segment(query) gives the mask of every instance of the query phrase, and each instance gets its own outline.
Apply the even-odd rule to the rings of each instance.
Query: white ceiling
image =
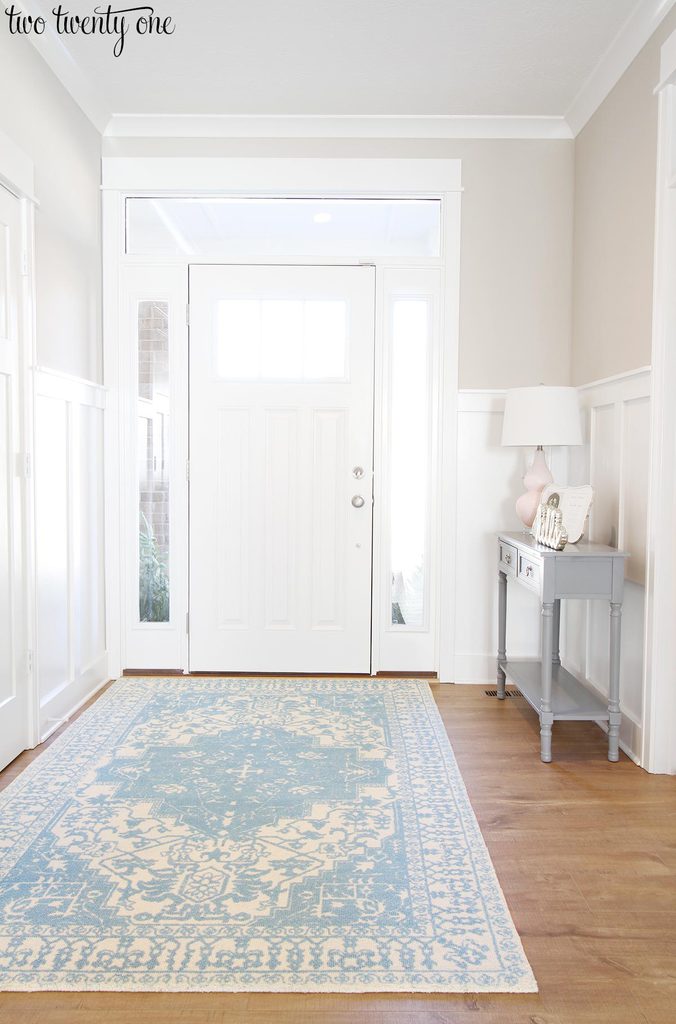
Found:
[[[461,0],[155,0],[155,12],[175,18],[175,34],[157,39],[129,34],[121,57],[112,56],[113,39],[74,35],[40,43],[40,48],[58,43],[100,109],[108,114],[387,115],[565,115],[629,18],[648,0]],[[92,13],[92,0],[73,0],[66,5],[72,13]],[[29,7],[51,9],[49,0],[37,0]]]

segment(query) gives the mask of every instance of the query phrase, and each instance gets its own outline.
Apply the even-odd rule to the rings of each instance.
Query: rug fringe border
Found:
[[[464,994],[485,995],[508,994],[536,994],[540,991],[536,983],[525,982],[515,986],[488,987],[478,988],[472,985],[455,985],[451,987],[393,987],[377,984],[372,987],[358,986],[292,986],[287,987],[264,985],[257,987],[249,984],[245,987],[224,985],[191,987],[176,985],[145,987],[119,987],[119,984],[78,985],[58,987],[36,987],[32,984],[0,986],[0,992],[120,992],[158,993],[167,992],[191,994],[208,993],[247,993],[326,994],[422,994],[459,995]]]

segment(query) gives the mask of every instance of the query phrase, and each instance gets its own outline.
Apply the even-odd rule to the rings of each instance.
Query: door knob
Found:
[[[364,506],[366,500],[360,495],[354,495],[351,500],[351,504],[356,508],[360,508]]]

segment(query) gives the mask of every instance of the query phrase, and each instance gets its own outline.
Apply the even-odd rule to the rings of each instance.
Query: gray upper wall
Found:
[[[572,376],[574,384],[586,383],[635,369],[651,363],[651,341],[658,105],[654,91],[659,79],[660,46],[676,28],[676,8],[667,17],[575,140],[575,191]]]
[[[498,388],[541,383],[566,385],[570,381],[573,194],[574,146],[572,141],[236,140],[207,139],[104,139],[104,156],[234,156],[421,158],[461,159],[463,181],[461,259],[459,380],[461,388]]]
[[[101,310],[100,177],[101,136],[26,38],[10,36],[4,26],[0,31],[0,128],[33,160],[35,167],[35,191],[40,204],[36,214],[36,298],[37,358],[40,365],[99,382],[101,375]]]

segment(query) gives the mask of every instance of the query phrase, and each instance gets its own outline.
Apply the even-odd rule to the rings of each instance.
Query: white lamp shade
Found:
[[[575,387],[557,387],[540,385],[535,387],[518,388],[507,391],[503,424],[502,444],[508,446],[558,446],[579,445],[583,443],[578,396]]]

